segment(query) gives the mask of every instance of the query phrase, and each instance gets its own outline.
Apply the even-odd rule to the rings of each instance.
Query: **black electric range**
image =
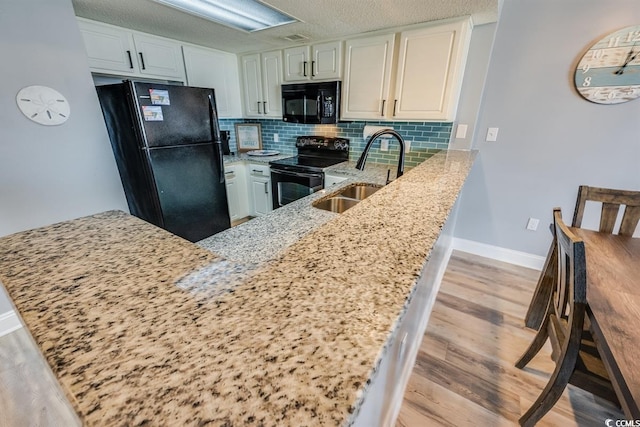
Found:
[[[324,168],[349,160],[349,140],[344,138],[312,136],[301,136],[296,138],[296,145],[299,155],[269,162],[271,169],[271,179],[273,208],[276,209],[324,188]]]
[[[345,138],[312,136],[299,136],[296,140],[296,145],[299,155],[269,162],[272,169],[278,169],[291,171],[312,172],[319,172],[328,167],[348,160],[349,156],[349,140]]]

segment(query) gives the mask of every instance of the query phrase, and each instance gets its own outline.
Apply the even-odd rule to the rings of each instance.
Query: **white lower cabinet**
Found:
[[[248,167],[249,181],[251,204],[251,216],[258,216],[263,215],[273,210],[272,205],[272,197],[270,173],[270,167],[267,165],[260,165],[249,162]]]
[[[247,190],[246,167],[244,163],[235,163],[237,164],[225,165],[225,181],[229,213],[231,221],[235,221],[249,216],[250,211],[249,206],[249,195]]]

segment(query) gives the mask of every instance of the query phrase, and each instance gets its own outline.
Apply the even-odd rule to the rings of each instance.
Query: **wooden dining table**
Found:
[[[639,403],[640,399],[640,238],[627,237],[577,228],[571,228],[572,232],[584,240],[585,246],[587,273],[587,315],[591,325],[592,334],[626,416],[630,419],[640,419]]]
[[[592,334],[625,414],[630,419],[640,419],[639,403],[640,399],[640,238],[627,237],[572,227],[571,231],[585,242],[585,247],[587,274],[587,314]],[[536,329],[540,326],[549,296],[554,286],[557,264],[555,260],[555,241],[550,250],[537,287],[525,319],[525,326]]]

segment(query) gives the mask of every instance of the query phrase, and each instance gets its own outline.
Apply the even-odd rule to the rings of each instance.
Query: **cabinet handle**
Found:
[[[384,110],[386,101],[384,98],[382,101],[381,114],[381,116],[384,116]]]
[[[312,61],[311,64],[311,76],[314,77],[315,75],[314,71],[315,61]]]
[[[265,190],[265,194],[268,194],[268,184],[266,181],[264,184],[265,188],[264,188]]]
[[[261,102],[259,101],[257,101],[258,114],[262,114],[260,110],[260,106]]]
[[[135,68],[133,66],[131,52],[130,50],[126,50],[130,66],[130,70],[131,69]]]
[[[141,62],[141,66],[144,71],[146,69],[144,60],[143,55],[142,51],[141,53],[140,51],[139,54]]]
[[[397,99],[395,100],[394,101],[393,114],[392,114],[395,118],[396,114],[396,109],[397,103]]]
[[[307,77],[307,61],[303,61],[303,76],[306,77]]]
[[[253,172],[257,174],[263,175],[262,171],[260,170],[256,170],[252,169],[252,173]]]
[[[266,114],[266,103],[268,102],[264,101],[262,102],[263,104],[263,114]]]

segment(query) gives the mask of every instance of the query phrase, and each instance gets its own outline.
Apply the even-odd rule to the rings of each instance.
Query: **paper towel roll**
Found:
[[[393,127],[389,126],[383,126],[365,125],[363,131],[363,137],[366,141],[373,134],[381,130],[393,130]]]

